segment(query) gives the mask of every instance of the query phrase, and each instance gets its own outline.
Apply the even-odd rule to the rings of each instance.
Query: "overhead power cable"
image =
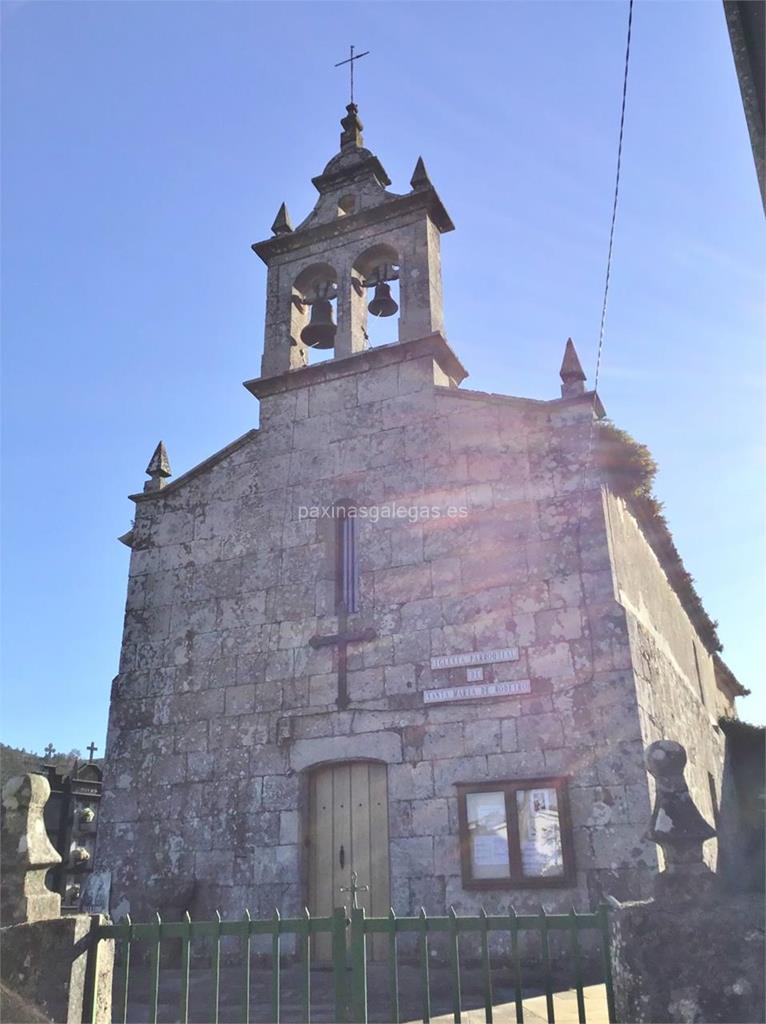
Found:
[[[609,235],[603,298],[600,321],[593,391],[593,409],[596,403],[604,345],[609,291],[613,258],[615,228],[619,196],[627,94],[633,11],[634,0],[629,0],[628,19],[621,104],[614,190]],[[578,533],[581,528],[586,482],[591,463],[595,422],[592,416],[590,424],[584,469],[580,494],[580,504],[578,520]]]
[[[593,635],[593,625],[590,612],[590,602],[586,595],[581,541],[586,485],[589,475],[592,457],[595,426],[595,412],[605,336],[606,319],[613,255],[614,240],[620,181],[626,107],[633,9],[634,0],[629,0],[628,20],[616,167],[614,191],[611,216],[603,298],[600,322],[597,353],[586,456],[581,479],[579,508],[576,531],[576,538],[580,583],[582,598],[588,621],[587,636],[590,648],[591,679],[595,679],[595,653]]]
[[[597,391],[604,343],[606,318],[613,254],[613,246],[619,193],[627,93],[633,10],[634,0],[629,0],[628,22],[622,94],[614,192],[609,237],[603,299],[600,323],[598,348],[594,381],[594,391]]]

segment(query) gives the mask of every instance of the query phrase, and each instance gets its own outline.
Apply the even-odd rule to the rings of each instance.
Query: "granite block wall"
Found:
[[[717,720],[729,711],[725,697],[717,686],[714,660],[682,606],[663,569],[634,517],[622,499],[608,493],[605,498],[607,519],[619,599],[626,612],[642,740],[647,745],[659,739],[675,740],[684,746],[688,755],[686,777],[694,802],[711,825],[716,825],[722,778],[725,740]],[[712,867],[716,863],[717,840],[706,842],[705,855]],[[649,776],[650,789],[653,798],[653,779]]]

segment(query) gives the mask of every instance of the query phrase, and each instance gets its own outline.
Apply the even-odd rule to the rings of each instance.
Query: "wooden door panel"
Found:
[[[309,856],[308,873],[309,908],[313,916],[330,916],[335,906],[350,906],[350,893],[340,891],[349,888],[351,872],[356,871],[359,884],[369,886],[369,891],[358,893],[358,905],[364,908],[368,916],[388,916],[390,894],[388,835],[387,774],[385,765],[363,762],[330,765],[315,771],[309,780],[308,841]],[[332,956],[330,935],[316,935],[313,945],[315,959],[328,960]],[[368,956],[377,959],[384,957],[387,948],[386,936],[374,936],[368,944]]]
[[[369,912],[372,916],[383,917],[388,915],[390,908],[389,841],[389,830],[386,765],[369,764],[370,854],[370,870],[368,875],[371,893]],[[370,955],[375,959],[383,959],[387,952],[387,937],[381,934],[372,936]]]
[[[356,871],[359,884],[370,886],[370,808],[369,763],[358,763],[351,766],[352,832],[352,870]],[[370,890],[358,894],[358,905],[364,908],[370,916]]]
[[[333,861],[331,900],[334,906],[341,906],[344,900],[344,894],[339,890],[348,888],[350,884],[352,849],[351,818],[351,767],[346,764],[333,767],[333,796],[334,802],[332,863]]]
[[[333,771],[322,771],[312,775],[310,782],[309,849],[310,853],[309,874],[309,905],[311,913],[316,916],[327,916],[331,914],[334,906],[331,887],[326,884],[325,879],[332,878],[333,822]],[[331,958],[331,944],[328,936],[317,935],[314,940],[314,953],[317,958],[325,960]]]

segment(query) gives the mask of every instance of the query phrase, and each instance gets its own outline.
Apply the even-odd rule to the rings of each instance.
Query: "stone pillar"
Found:
[[[660,1022],[754,1022],[764,1022],[764,916],[762,903],[746,896],[728,897],[702,858],[703,843],[716,832],[702,817],[691,799],[683,775],[687,755],[682,745],[662,740],[648,747],[645,756],[647,770],[655,777],[657,788],[656,802],[647,836],[661,846],[667,867],[655,880],[655,898],[647,901],[621,904],[611,900],[612,964],[617,1019],[635,1024]]]
[[[402,342],[428,336],[434,333],[444,334],[444,327],[440,243],[440,232],[428,217],[414,225],[404,240],[399,279],[401,308],[398,329],[398,341]]]
[[[3,926],[0,932],[3,953],[0,974],[3,981],[1,1019],[16,1020],[21,1009],[25,1020],[44,1020],[80,1024],[85,1019],[101,1024],[111,1021],[111,991],[113,960],[113,942],[103,940],[97,944],[93,940],[94,928],[105,918],[83,914],[60,917],[60,896],[45,887],[45,873],[61,859],[48,840],[43,821],[43,808],[50,794],[49,782],[42,775],[29,774],[8,780],[2,792],[3,815],[2,844],[3,877],[0,892]]]
[[[61,857],[49,841],[43,819],[43,808],[50,795],[50,785],[43,775],[30,774],[10,779],[3,788],[2,799],[4,816],[0,846],[3,868],[0,884],[0,901],[3,925],[32,922],[60,917],[60,895],[47,889],[44,879],[47,871],[61,862]]]

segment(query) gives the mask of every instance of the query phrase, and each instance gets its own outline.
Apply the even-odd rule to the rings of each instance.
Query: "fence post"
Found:
[[[335,1020],[340,1024],[345,1024],[348,1019],[347,964],[346,931],[348,921],[344,907],[336,907],[333,913],[331,934],[335,1001]]]
[[[87,951],[82,1016],[83,1024],[94,1024],[111,1020],[112,985],[114,965],[114,940],[100,937],[99,930],[104,919],[101,915],[92,915],[90,923],[90,930],[87,937]]]
[[[351,1020],[354,1024],[367,1024],[366,944],[365,927],[365,908],[352,907],[351,912],[350,954],[351,964],[351,996],[350,1000]]]

